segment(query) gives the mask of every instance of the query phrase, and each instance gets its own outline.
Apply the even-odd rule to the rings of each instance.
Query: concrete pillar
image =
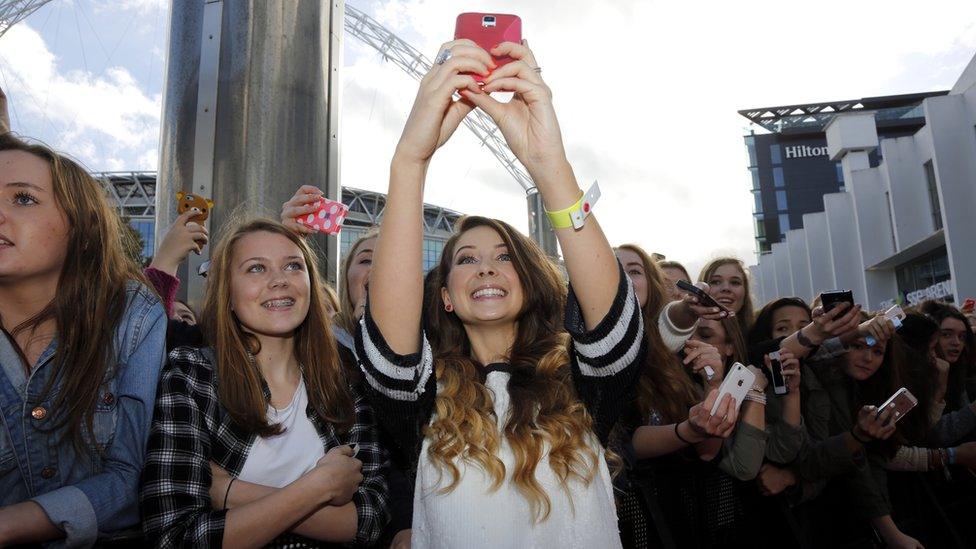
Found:
[[[786,236],[787,245],[789,252],[792,281],[794,295],[803,299],[809,302],[812,298],[813,293],[810,268],[805,229],[789,230]]]
[[[792,283],[792,278],[790,260],[790,251],[786,242],[778,242],[772,244],[772,253],[775,265],[778,297],[786,297],[795,295]]]
[[[973,251],[973,242],[976,235],[976,152],[976,113],[968,108],[965,95],[950,95],[924,100],[923,105],[926,117],[926,126],[930,129],[935,152],[934,163],[947,251],[955,300],[959,305],[966,297],[976,297],[976,255]],[[927,202],[925,207],[920,209],[919,215],[932,215]],[[968,94],[976,95],[976,88],[970,88]]]
[[[342,32],[344,0],[296,0],[267,2],[252,0],[187,0],[172,3],[167,71],[160,141],[160,166],[157,187],[157,239],[176,216],[176,192],[182,190],[209,197],[216,202],[209,221],[212,243],[219,239],[221,228],[235,213],[265,214],[278,219],[281,204],[302,184],[318,185],[331,199],[340,200],[338,126],[338,70],[342,63],[340,40]],[[180,274],[192,303],[199,304],[203,291],[203,280],[196,276],[196,266],[210,255],[207,249],[201,257],[191,254],[188,276],[185,267]],[[316,247],[325,251],[325,273],[334,282],[338,268],[338,239],[317,235],[311,238]]]
[[[827,218],[824,212],[803,214],[804,234],[806,240],[808,260],[810,268],[812,290],[810,298],[811,300],[824,291],[836,288],[836,284],[832,254],[827,226]]]

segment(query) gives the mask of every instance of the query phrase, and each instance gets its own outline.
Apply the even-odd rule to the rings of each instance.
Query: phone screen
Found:
[[[854,306],[853,292],[850,290],[839,290],[821,293],[821,299],[824,313],[831,311],[835,307],[843,303],[847,303],[851,306]]]
[[[775,394],[786,394],[788,391],[783,373],[782,363],[779,359],[778,353],[770,353],[770,370],[772,383]]]

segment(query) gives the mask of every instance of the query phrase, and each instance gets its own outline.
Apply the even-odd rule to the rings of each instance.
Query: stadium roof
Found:
[[[836,114],[844,112],[875,111],[879,126],[924,126],[924,116],[921,105],[925,98],[949,94],[947,90],[940,91],[815,103],[768,107],[740,110],[739,114],[772,133],[821,133],[825,125]]]

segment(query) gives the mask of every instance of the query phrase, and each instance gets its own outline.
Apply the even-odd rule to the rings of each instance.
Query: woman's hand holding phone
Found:
[[[860,321],[860,315],[861,309],[860,305],[851,306],[843,302],[826,313],[820,306],[813,311],[812,321],[805,329],[804,334],[812,341],[817,344],[833,337],[843,337],[852,335],[857,338],[857,328]]]
[[[795,357],[792,353],[786,350],[780,350],[779,357],[782,368],[782,373],[788,389],[788,396],[794,395],[799,396],[799,390],[801,379],[801,368],[799,359]]]
[[[714,416],[710,413],[719,394],[718,389],[714,389],[709,392],[704,401],[692,407],[689,412],[688,423],[694,433],[700,438],[728,438],[734,430],[738,419],[738,411],[735,400],[730,394],[725,394]]]
[[[687,340],[684,346],[683,364],[691,367],[693,374],[699,374],[708,388],[718,388],[721,384],[724,377],[725,365],[717,348],[707,343],[696,340]],[[712,378],[708,378],[706,368],[711,368],[713,373]]]
[[[879,415],[877,406],[868,405],[863,407],[859,410],[856,423],[852,430],[858,440],[885,440],[891,437],[894,433],[896,429],[896,425],[892,418],[894,410],[891,408],[884,409]]]
[[[484,95],[473,77],[462,72],[487,75],[495,65],[490,55],[471,40],[459,39],[442,44],[439,52],[450,50],[451,56],[442,63],[435,63],[427,74],[423,77],[414,103],[394,155],[394,162],[405,162],[416,165],[427,165],[435,151],[451,137],[463,119],[470,113],[474,106],[467,98]],[[456,101],[453,94],[462,90],[462,99]]]
[[[702,299],[694,293],[690,293],[684,289],[686,286],[683,281],[679,281],[678,288],[684,295],[682,302],[682,306],[686,307],[689,314],[694,317],[712,320],[721,320],[729,316],[735,315],[709,298],[711,303],[702,303]],[[709,287],[707,283],[703,282],[699,282],[693,286],[702,290],[704,296],[708,296]]]
[[[461,91],[461,95],[486,113],[495,121],[510,148],[537,182],[545,178],[549,169],[563,166],[567,162],[560,129],[552,102],[552,92],[542,79],[538,62],[525,41],[521,43],[504,42],[491,49],[490,54],[496,57],[508,56],[514,60],[493,71],[487,78],[481,94],[468,89]],[[514,92],[513,99],[505,104],[487,95],[494,92]]]

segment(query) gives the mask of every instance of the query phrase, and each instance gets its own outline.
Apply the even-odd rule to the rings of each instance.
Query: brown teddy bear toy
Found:
[[[215,205],[212,200],[197,195],[185,193],[181,191],[177,193],[178,205],[178,214],[181,215],[187,211],[195,211],[199,213],[190,218],[193,221],[202,224],[208,217],[210,209]]]

